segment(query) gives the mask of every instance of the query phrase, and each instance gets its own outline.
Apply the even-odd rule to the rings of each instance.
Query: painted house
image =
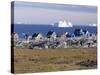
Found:
[[[89,31],[81,29],[76,29],[74,30],[74,34],[77,38],[77,36],[83,36],[81,35],[89,36],[90,35]]]
[[[19,40],[19,35],[18,34],[14,32],[14,42],[18,42]]]
[[[55,32],[51,31],[48,31],[47,35],[46,35],[49,40],[56,40],[57,36]]]
[[[85,36],[89,37],[90,36],[90,32],[86,30],[83,30]]]
[[[40,33],[35,33],[32,35],[32,39],[36,41],[41,41],[43,39],[43,35]]]

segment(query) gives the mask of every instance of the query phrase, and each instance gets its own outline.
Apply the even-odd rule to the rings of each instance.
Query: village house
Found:
[[[35,33],[32,35],[32,39],[36,41],[37,42],[44,40],[43,39],[43,35],[40,33]]]

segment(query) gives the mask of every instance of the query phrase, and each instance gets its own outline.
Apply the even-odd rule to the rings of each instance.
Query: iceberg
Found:
[[[73,27],[73,24],[70,22],[68,21],[67,23],[64,19],[64,21],[60,21],[57,23],[53,24],[53,26],[60,27]]]
[[[96,26],[98,25],[96,24],[89,24],[89,26],[97,27]]]

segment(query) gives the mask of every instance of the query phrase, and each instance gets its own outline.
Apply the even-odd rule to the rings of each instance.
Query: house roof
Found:
[[[34,33],[32,36],[32,38],[37,37],[39,33]]]
[[[49,39],[50,37],[53,33],[53,31],[48,31],[47,36]]]

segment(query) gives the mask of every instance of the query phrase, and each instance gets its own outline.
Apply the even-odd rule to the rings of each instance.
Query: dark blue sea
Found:
[[[14,32],[17,32],[18,33],[20,37],[22,37],[22,33],[28,33],[28,32],[32,34],[36,32],[42,33],[44,36],[46,35],[48,31],[55,31],[57,33],[66,32],[73,33],[75,29],[80,28],[85,29],[83,30],[87,30],[91,33],[96,33],[97,31],[97,27],[90,26],[86,26],[78,25],[79,26],[75,25],[72,27],[60,28],[62,27],[54,27],[50,25],[32,25],[22,24],[18,25],[20,24],[14,24]]]

